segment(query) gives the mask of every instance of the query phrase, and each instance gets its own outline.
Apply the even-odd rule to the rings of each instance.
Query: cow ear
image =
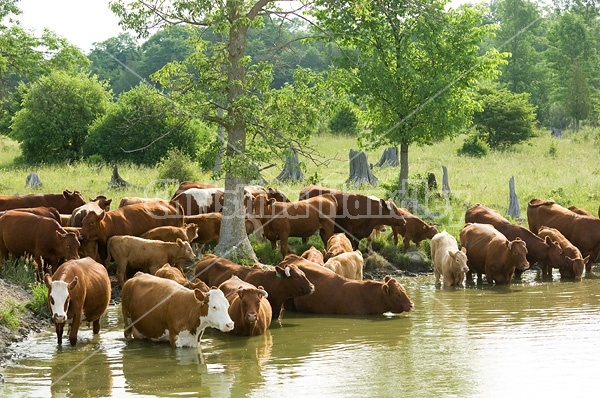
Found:
[[[267,203],[269,204],[267,205],[272,205],[277,201],[273,198],[269,199]]]
[[[110,206],[111,202],[112,204],[112,199],[109,199],[105,200],[105,203],[107,207]]]
[[[285,273],[284,269],[279,266],[275,266],[276,273],[276,277],[282,277]]]
[[[177,238],[176,242],[178,246],[182,247],[183,245],[184,247],[184,242],[181,240],[183,239]]]
[[[584,264],[587,264],[590,258],[590,255],[586,256],[583,260]]]
[[[196,299],[200,302],[204,302],[205,298],[205,296],[203,292],[199,289],[198,288],[194,289],[194,294]]]
[[[448,252],[450,256],[452,259],[456,259],[456,254],[457,252],[450,250],[448,250]]]
[[[73,289],[77,284],[78,282],[78,278],[76,275],[73,280],[69,283],[68,288],[69,290]]]
[[[68,198],[72,195],[72,192],[68,190],[64,190],[63,193],[63,197]]]
[[[52,283],[52,278],[50,274],[49,273],[45,273],[44,277],[44,281],[47,287],[50,288]]]
[[[57,230],[55,231],[57,236],[64,238],[65,238],[67,234],[65,233],[63,233],[59,230]]]
[[[553,242],[549,236],[547,236],[544,238],[545,244],[546,244],[550,246],[551,246]]]
[[[467,251],[466,247],[462,247],[461,250],[466,256]]]
[[[511,250],[512,244],[512,242],[508,240],[506,240],[505,243],[508,249]]]

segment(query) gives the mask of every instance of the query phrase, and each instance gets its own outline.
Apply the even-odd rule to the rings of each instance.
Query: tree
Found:
[[[66,72],[57,71],[39,79],[31,85],[24,96],[22,109],[17,112],[11,125],[11,136],[20,142],[23,159],[29,163],[54,163],[80,159],[83,153],[83,145],[88,132],[89,125],[106,111],[111,97],[105,86],[100,83],[97,79],[83,74],[71,75]]]
[[[591,102],[588,84],[584,72],[581,67],[580,63],[577,59],[572,65],[569,75],[569,81],[565,95],[565,102],[566,100],[568,114],[572,117],[574,124],[574,130],[579,131],[579,122],[588,118],[591,107]]]
[[[475,113],[473,118],[474,124],[480,135],[487,143],[491,149],[498,149],[502,150],[526,140],[532,137],[534,133],[535,117],[535,109],[529,101],[529,93],[516,94],[506,89],[499,89],[495,87],[485,87],[480,90],[480,99],[482,106],[482,110]]]
[[[329,123],[329,127],[332,133],[337,134],[356,135],[358,131],[358,119],[350,106],[344,105],[334,114]]]
[[[97,154],[107,161],[112,162],[130,162],[142,165],[154,165],[164,158],[171,149],[177,149],[183,154],[193,159],[197,157],[200,147],[208,142],[208,133],[205,127],[189,116],[184,115],[178,115],[174,106],[169,100],[145,84],[141,84],[122,94],[116,103],[112,104],[101,118],[97,119],[91,127],[84,146],[84,155],[89,156]]]
[[[348,70],[356,76],[352,91],[366,103],[368,117],[372,131],[361,137],[372,146],[400,146],[400,168],[399,185],[402,196],[408,177],[408,148],[411,143],[429,144],[444,137],[456,134],[470,122],[472,114],[478,107],[470,94],[476,80],[493,78],[504,56],[492,48],[482,55],[478,54],[480,42],[492,34],[494,25],[482,25],[483,8],[479,6],[463,6],[457,9],[445,9],[446,1],[415,1],[394,0],[386,2],[354,2],[319,0],[314,14],[324,31],[331,32],[330,37],[335,38],[350,50],[359,49],[358,57]]]
[[[258,27],[263,20],[258,16],[266,14],[277,5],[271,0],[240,0],[193,2],[178,0],[156,3],[120,0],[112,4],[112,10],[120,16],[123,24],[146,37],[148,29],[163,25],[184,24],[211,29],[220,41],[210,44],[199,36],[194,41],[196,51],[184,61],[170,63],[153,75],[179,107],[197,118],[224,128],[226,145],[223,161],[223,169],[225,176],[225,193],[219,245],[214,249],[217,254],[238,260],[256,258],[245,231],[245,209],[243,205],[244,187],[249,179],[255,176],[255,162],[272,157],[274,150],[282,154],[289,149],[290,142],[301,143],[308,141],[310,124],[317,120],[319,106],[314,103],[320,85],[315,76],[307,71],[295,70],[295,85],[286,85],[276,92],[268,89],[272,79],[272,68],[266,63],[251,64],[246,52],[248,29],[252,26]]]

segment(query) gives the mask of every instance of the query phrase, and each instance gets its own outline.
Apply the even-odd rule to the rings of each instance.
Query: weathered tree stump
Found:
[[[376,186],[378,183],[378,179],[373,174],[370,167],[365,153],[361,151],[355,151],[351,149],[349,154],[350,168],[350,175],[346,183],[351,184],[355,187],[362,185],[367,185]]]
[[[395,167],[399,165],[399,158],[398,151],[396,147],[390,147],[385,149],[379,161],[374,165],[377,167]]]
[[[434,173],[428,173],[427,176],[427,180],[428,188],[430,191],[437,190],[437,181]]]
[[[130,186],[130,183],[124,180],[119,174],[117,165],[115,164],[113,167],[112,176],[111,180],[108,184],[108,188],[111,189],[122,189]]]
[[[520,218],[520,206],[518,198],[515,189],[515,185],[514,176],[512,176],[509,181],[509,206],[506,215],[515,218]]]
[[[304,175],[300,167],[298,154],[295,148],[290,148],[290,150],[286,153],[286,157],[284,169],[281,172],[276,178],[276,180],[282,182],[293,181],[303,181]]]
[[[449,185],[448,172],[447,168],[446,166],[442,166],[443,173],[442,182],[442,192],[444,196],[450,196],[451,192]]]
[[[43,185],[40,178],[38,174],[31,172],[26,178],[26,187],[29,188],[34,189],[38,189],[42,187]]]

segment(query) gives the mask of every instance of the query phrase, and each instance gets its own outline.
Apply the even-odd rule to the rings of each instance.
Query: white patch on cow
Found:
[[[285,275],[288,277],[291,277],[291,270],[289,266],[287,266],[284,271],[285,271]]]
[[[177,349],[178,348],[185,347],[197,347],[198,345],[198,336],[199,332],[195,334],[196,335],[192,334],[187,330],[182,330],[184,331],[180,331],[175,340]]]
[[[376,196],[372,195],[369,195],[368,198],[369,198],[376,201],[380,201],[380,198]]]
[[[51,296],[55,304],[50,303],[51,311],[53,317],[57,316],[67,318],[67,314],[65,308],[65,302],[69,296],[68,283],[58,280],[60,281],[52,281],[51,288]]]
[[[199,330],[202,331],[207,327],[215,328],[227,333],[234,328],[233,322],[228,313],[229,303],[222,291],[218,289],[212,289],[205,295],[208,299],[208,313],[206,317],[200,317],[200,326]]]
[[[168,329],[165,329],[165,332],[160,337],[156,338],[151,338],[150,340],[157,342],[160,342],[169,341],[169,333]],[[140,338],[143,338],[143,334],[142,337]],[[135,331],[135,328],[134,329]]]
[[[213,204],[213,194],[223,189],[219,188],[207,188],[203,189],[197,188],[190,188],[183,193],[190,196],[195,200],[197,204],[200,209],[204,209],[208,207]]]

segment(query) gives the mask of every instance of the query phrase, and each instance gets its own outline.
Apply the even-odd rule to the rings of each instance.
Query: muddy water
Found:
[[[200,349],[171,349],[168,344],[123,340],[120,307],[111,307],[98,338],[87,327],[80,331],[78,346],[58,346],[51,330],[18,345],[19,357],[1,371],[5,381],[0,387],[0,396],[46,397],[159,396],[244,397],[359,397],[422,397],[445,396],[466,397],[571,396],[586,395],[596,390],[600,381],[600,279],[586,279],[579,283],[559,282],[542,282],[526,272],[524,282],[505,287],[438,288],[430,276],[401,280],[415,303],[415,311],[409,315],[359,317],[315,316],[288,312],[265,336],[238,338],[215,331],[206,331]]]

